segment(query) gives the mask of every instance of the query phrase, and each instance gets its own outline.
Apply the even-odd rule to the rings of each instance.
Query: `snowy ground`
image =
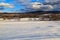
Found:
[[[60,40],[60,21],[49,21],[51,22],[47,21],[37,21],[23,22],[7,22],[3,21],[2,23],[0,20],[0,40]]]

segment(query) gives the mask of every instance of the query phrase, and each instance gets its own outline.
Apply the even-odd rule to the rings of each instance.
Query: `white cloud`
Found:
[[[35,3],[31,3],[31,7],[35,9],[40,9],[41,5],[44,5],[42,3],[38,2],[33,2]]]
[[[44,5],[40,8],[44,11],[49,11],[53,9],[53,6],[49,5]]]
[[[13,4],[12,6],[11,4],[2,2],[1,4],[0,2],[0,6],[9,7],[9,8],[13,8]]]
[[[53,7],[52,5],[45,5],[39,2],[35,2],[31,4],[32,8],[36,10],[48,11],[54,8]]]

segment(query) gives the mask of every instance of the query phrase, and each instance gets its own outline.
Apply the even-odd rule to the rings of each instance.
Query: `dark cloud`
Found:
[[[53,8],[53,12],[55,10],[56,11],[60,11],[60,0],[52,0],[54,1],[50,0],[45,0],[45,4],[52,5],[54,9]]]

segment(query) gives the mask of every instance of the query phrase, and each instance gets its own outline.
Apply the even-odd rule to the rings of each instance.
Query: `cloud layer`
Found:
[[[54,1],[50,0],[44,0],[47,2],[55,2],[60,1],[60,0],[52,0]]]
[[[54,1],[50,0],[45,0],[46,6],[48,3],[48,5],[52,5],[53,7],[54,8],[50,10],[60,10],[59,8],[60,6],[59,7],[60,3],[59,1],[60,1],[60,0],[53,0]],[[18,3],[19,3],[25,6],[25,9],[31,10],[32,12],[32,4],[30,3],[33,3],[32,0],[16,0],[17,2]],[[47,6],[48,10],[43,8],[39,9],[41,8],[37,9],[40,10],[38,9],[42,10],[41,9],[44,11],[46,10],[49,11],[49,8]],[[39,6],[34,6],[37,7]],[[33,10],[35,10],[34,8]],[[51,7],[52,6],[50,6],[50,7]]]

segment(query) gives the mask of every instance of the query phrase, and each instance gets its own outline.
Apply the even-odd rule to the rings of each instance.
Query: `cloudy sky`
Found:
[[[50,5],[54,8],[50,10],[53,11],[53,10],[56,11],[60,11],[60,5],[59,0],[52,0],[54,1],[50,0],[0,0],[0,11],[3,12],[21,12],[32,11],[39,10],[43,10],[43,8],[39,9],[35,9],[31,7],[33,6],[31,6],[33,2],[34,3],[35,2],[44,4],[45,3],[47,4],[45,5]],[[44,10],[46,10],[45,8]],[[49,10],[48,9],[48,11],[49,11]]]

